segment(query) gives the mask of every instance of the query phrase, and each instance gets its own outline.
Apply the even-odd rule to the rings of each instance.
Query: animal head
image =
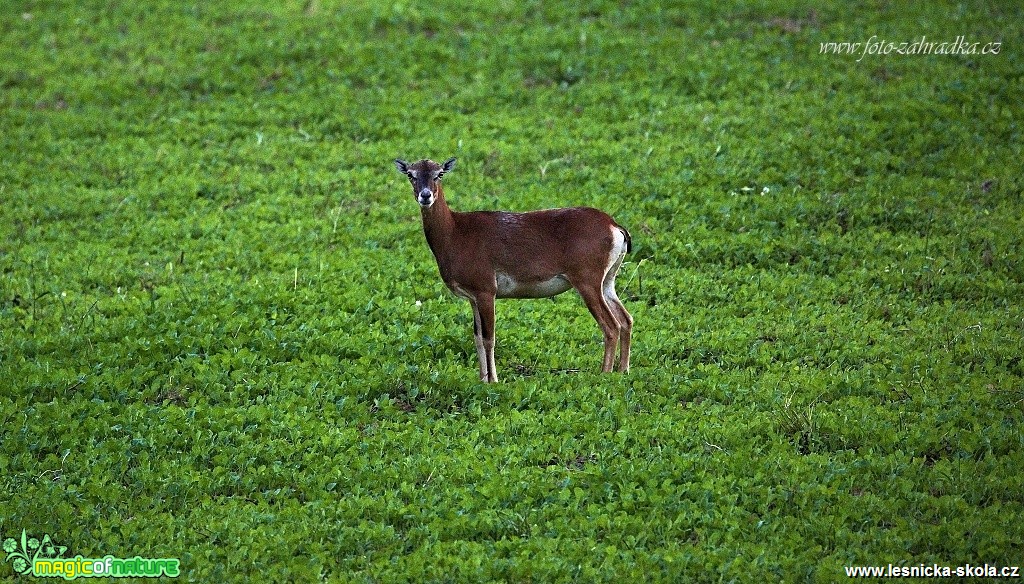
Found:
[[[411,164],[397,158],[394,162],[398,171],[406,175],[412,184],[414,196],[421,207],[428,208],[436,201],[442,177],[454,167],[456,158],[452,157],[442,164],[425,159]]]

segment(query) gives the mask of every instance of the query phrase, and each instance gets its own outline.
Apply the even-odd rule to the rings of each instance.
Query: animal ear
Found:
[[[442,174],[449,172],[454,167],[456,160],[454,156],[443,163],[441,173]]]
[[[403,174],[408,174],[408,163],[400,159],[395,159],[394,162],[399,172]]]

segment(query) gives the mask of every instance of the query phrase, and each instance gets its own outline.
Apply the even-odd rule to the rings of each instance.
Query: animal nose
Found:
[[[429,201],[433,195],[432,189],[427,188],[423,188],[418,194],[418,198],[421,203],[425,203]]]

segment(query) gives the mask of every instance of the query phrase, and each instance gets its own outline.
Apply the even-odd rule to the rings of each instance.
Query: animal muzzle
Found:
[[[423,188],[417,195],[417,200],[420,205],[426,207],[431,205],[434,201],[434,192],[428,188]]]

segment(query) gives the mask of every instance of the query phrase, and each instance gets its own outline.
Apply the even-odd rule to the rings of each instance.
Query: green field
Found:
[[[1024,565],[1024,156],[1022,152],[1024,8],[1012,2],[805,4],[766,2],[391,2],[345,1],[105,3],[7,1],[0,19],[0,539],[48,536],[70,556],[180,558],[183,581],[524,582],[843,581],[849,565]],[[618,277],[618,292],[635,318],[631,373],[601,375],[601,332],[575,292],[552,299],[498,301],[496,355],[501,384],[479,383],[469,304],[447,293],[423,236],[417,203],[392,159],[460,159],[444,183],[454,210],[599,206],[632,232],[634,248]],[[1002,42],[999,54],[821,54],[822,42],[866,42]],[[0,580],[16,580],[17,558],[3,554]]]

